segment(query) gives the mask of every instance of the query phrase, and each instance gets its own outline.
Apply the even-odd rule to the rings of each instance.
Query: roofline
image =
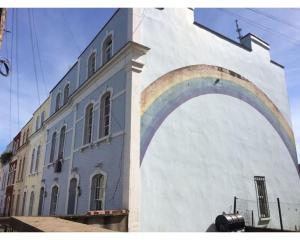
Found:
[[[242,37],[242,39],[248,36],[249,35],[251,35],[256,38],[260,41],[268,46],[271,46],[269,44],[260,38],[255,35],[251,33],[248,33]]]
[[[208,31],[213,34],[231,43],[250,52],[252,51],[252,50],[233,40],[213,30],[195,21],[194,22],[193,24],[203,29]]]
[[[77,60],[73,65],[61,79],[51,90],[49,93],[53,93],[52,92],[59,84],[67,75],[75,66],[78,62],[78,60],[87,49],[94,41],[98,36],[104,29],[107,25],[113,18],[118,12],[120,9],[119,7],[113,14],[110,18],[105,24],[98,32],[95,36],[90,42],[87,46],[80,54],[77,59]]]
[[[50,97],[49,94],[48,96],[39,106],[33,113],[32,115],[34,115],[43,105]]]
[[[282,65],[272,60],[270,60],[270,62],[278,66],[278,67],[282,67],[280,68],[285,69],[285,66]]]
[[[64,75],[57,83],[50,91],[49,93],[51,94],[54,89],[60,84],[58,83],[61,83],[67,75],[68,73],[69,75],[69,73],[75,66],[78,62],[77,60],[72,66]]]

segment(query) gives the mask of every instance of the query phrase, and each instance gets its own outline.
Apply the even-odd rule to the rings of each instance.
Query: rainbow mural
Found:
[[[219,67],[207,65],[193,65],[172,71],[164,75],[152,83],[143,91],[141,101],[141,148],[140,157],[141,165],[148,147],[155,133],[162,123],[172,111],[185,102],[192,98],[206,94],[222,94],[231,96],[239,99],[249,104],[264,116],[273,127],[279,135],[287,148],[294,162],[297,167],[297,156],[295,142],[293,132],[288,123],[284,117],[272,101],[268,98],[266,94],[262,91],[253,83],[236,73],[226,69]]]

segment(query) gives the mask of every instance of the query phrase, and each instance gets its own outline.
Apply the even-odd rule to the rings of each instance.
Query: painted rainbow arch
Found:
[[[156,131],[169,114],[179,106],[190,99],[205,94],[219,94],[228,95],[239,99],[249,104],[264,116],[273,127],[279,135],[287,148],[297,167],[297,156],[295,142],[293,132],[288,123],[276,106],[267,96],[267,95],[254,84],[238,74],[229,70],[219,67],[207,65],[193,65],[171,71],[159,78],[151,84],[142,92],[141,105],[141,148],[140,157],[141,165],[148,147]]]

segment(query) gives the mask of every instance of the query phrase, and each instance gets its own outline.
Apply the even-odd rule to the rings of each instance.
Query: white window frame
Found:
[[[111,88],[107,88],[106,90],[101,93],[99,100],[99,111],[98,128],[98,139],[100,140],[108,138],[111,134],[112,120],[112,107],[113,89]],[[109,132],[107,136],[105,136],[101,134],[103,130],[102,127],[102,110],[105,110],[103,109],[102,108],[102,98],[105,97],[103,96],[109,92],[110,94],[110,105],[109,122]]]
[[[61,95],[62,95],[60,91],[56,94],[55,101],[55,111],[53,112],[57,112],[61,107]],[[58,99],[58,95],[59,97],[59,102]]]
[[[67,103],[69,99],[70,95],[70,81],[67,81],[65,85],[64,84],[63,95],[63,105]],[[65,99],[65,92],[67,85],[68,87],[68,97],[69,98]]]
[[[97,57],[97,53],[96,49],[93,49],[89,54],[87,58],[86,67],[86,79],[88,79],[92,76],[93,76],[96,71],[96,69],[97,63],[96,65]],[[94,71],[93,74],[92,73],[89,77],[89,60],[90,58],[94,53],[95,55]]]
[[[50,199],[49,210],[49,216],[56,216],[57,212],[57,209],[59,197],[59,191],[60,189],[58,184],[53,184],[50,189],[51,189]],[[50,215],[51,213],[52,198],[52,194],[53,188],[56,186],[58,188],[57,192],[57,196],[55,208],[55,213],[54,215]]]
[[[50,150],[49,163],[53,163],[55,160],[56,143],[57,141],[57,131],[54,131],[52,134],[51,140],[50,143],[51,143]],[[53,137],[55,133],[55,139],[56,137],[54,144],[53,143]],[[52,151],[53,153],[53,158],[52,155]]]
[[[62,150],[62,158],[64,157],[64,153],[65,143],[67,130],[67,126],[65,123],[60,129],[59,136],[59,140],[58,153],[58,157],[60,157],[59,154],[60,156],[61,144],[62,144],[61,141],[61,136],[62,130],[65,126],[64,138]]]
[[[90,211],[91,207],[91,203],[92,187],[92,181],[93,177],[99,174],[103,175],[104,178],[103,183],[104,187],[103,187],[104,189],[102,201],[103,205],[103,210],[105,210],[106,189],[107,181],[107,173],[103,171],[102,170],[97,168],[94,172],[90,177],[89,195],[88,208]]]
[[[86,146],[87,145],[92,144],[93,140],[93,131],[94,119],[95,103],[94,101],[91,101],[87,103],[84,108],[84,120],[83,131],[82,142],[82,146]],[[93,108],[92,113],[92,118],[91,135],[91,141],[87,143],[86,141],[85,143],[86,135],[86,115],[87,109],[90,104],[92,104]]]
[[[104,38],[102,39],[101,46],[101,58],[100,56],[101,62],[101,66],[108,62],[109,60],[105,61],[104,61],[103,57],[104,55],[103,51],[104,47],[104,44],[109,37],[111,37],[112,42],[111,47],[111,57],[110,59],[113,57],[114,53],[114,31],[108,31],[110,32],[106,32],[106,34]]]

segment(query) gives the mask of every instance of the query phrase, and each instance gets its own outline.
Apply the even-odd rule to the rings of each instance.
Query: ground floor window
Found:
[[[255,176],[254,179],[256,187],[257,198],[259,211],[259,217],[262,218],[269,218],[270,216],[268,202],[266,186],[265,181],[265,177],[259,176]]]
[[[15,215],[17,216],[19,213],[19,208],[20,194],[18,194],[16,200],[16,204]]]
[[[68,208],[68,214],[74,214],[75,212],[75,205],[77,192],[76,188],[77,190],[77,180],[76,178],[72,178],[70,181],[69,191]]]
[[[58,196],[58,186],[53,186],[51,195],[50,208],[50,215],[55,215],[56,213],[57,204]]]
[[[38,214],[38,216],[41,216],[42,215],[42,211],[44,198],[44,187],[41,187],[39,198]]]
[[[28,215],[31,216],[32,216],[34,201],[34,193],[32,190],[30,197],[29,206]]]
[[[90,210],[102,210],[103,208],[104,195],[105,187],[104,176],[101,174],[96,174],[92,179],[91,191],[91,195]]]
[[[26,199],[26,192],[24,192],[23,197],[22,208],[21,215],[24,216],[25,215],[25,211]]]

